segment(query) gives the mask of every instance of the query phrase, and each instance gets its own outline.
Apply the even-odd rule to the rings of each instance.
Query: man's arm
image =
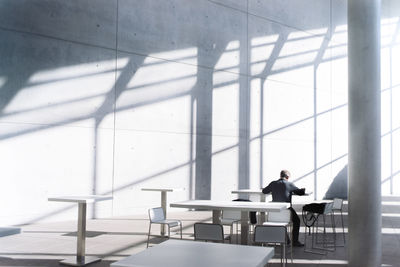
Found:
[[[305,193],[305,188],[301,188],[301,189],[296,186],[292,183],[290,183],[290,192],[294,195],[304,195]]]
[[[262,193],[267,194],[271,193],[272,191],[272,187],[271,189],[272,186],[271,185],[272,183],[269,184],[269,185],[265,187],[262,191]]]
[[[297,189],[292,191],[292,194],[294,195],[298,195],[302,196],[300,195],[305,195],[305,188],[301,188],[301,189],[299,188]]]

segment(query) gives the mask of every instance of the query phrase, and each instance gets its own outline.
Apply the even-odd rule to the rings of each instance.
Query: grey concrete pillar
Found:
[[[349,266],[354,267],[381,266],[381,178],[380,109],[380,0],[348,0],[348,36],[349,116],[349,226],[349,254]]]

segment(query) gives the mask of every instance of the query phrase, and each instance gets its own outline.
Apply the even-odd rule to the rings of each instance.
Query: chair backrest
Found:
[[[278,212],[268,212],[268,214],[267,221],[272,222],[280,222],[289,223],[291,220],[291,214],[290,210],[286,209]]]
[[[205,223],[195,223],[194,226],[194,236],[195,240],[212,241],[217,241],[224,242],[224,239],[223,226],[219,224]]]
[[[240,220],[241,218],[241,211],[231,210],[223,210],[222,213],[222,217],[220,218],[225,219],[231,219]]]
[[[254,234],[254,242],[259,243],[286,243],[287,230],[286,227],[282,226],[259,225],[255,227]]]
[[[336,210],[342,210],[343,200],[343,199],[338,198],[334,198],[333,201],[333,209]]]
[[[332,212],[333,206],[333,202],[329,203],[326,203],[325,205],[324,214],[327,214]]]
[[[151,222],[155,222],[165,220],[165,216],[163,208],[159,207],[157,208],[153,208],[148,210],[149,216],[149,218]]]

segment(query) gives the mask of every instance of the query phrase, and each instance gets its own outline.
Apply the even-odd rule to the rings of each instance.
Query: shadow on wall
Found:
[[[347,199],[348,197],[347,193],[348,191],[348,166],[346,165],[335,177],[332,182],[327,191],[324,197],[324,199],[331,199],[336,198]]]

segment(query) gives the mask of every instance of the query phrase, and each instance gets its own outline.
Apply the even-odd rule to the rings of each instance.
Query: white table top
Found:
[[[289,207],[291,203],[279,202],[252,202],[230,201],[224,201],[202,200],[187,200],[189,201],[178,202],[169,204],[171,207],[186,208],[192,208],[212,210],[231,210],[252,211],[280,211],[285,209]]]
[[[52,197],[48,198],[48,201],[68,202],[84,203],[89,204],[87,203],[92,203],[100,201],[109,200],[113,198],[112,196],[92,195],[83,195],[81,196],[62,196]]]
[[[241,193],[254,194],[263,195],[262,190],[263,188],[259,189],[244,189],[234,190],[230,192],[232,193]],[[308,196],[312,194],[314,192],[310,191],[306,191],[304,195],[292,195],[295,196]],[[266,194],[264,195],[270,195],[270,193]]]
[[[333,203],[333,200],[308,200],[296,199],[296,201],[293,201],[293,204],[298,205],[304,205],[314,203]]]
[[[230,192],[232,193],[240,193],[255,194],[263,195],[262,191],[262,187],[261,189],[244,189],[234,190]]]
[[[274,254],[274,248],[225,244],[217,243],[193,241],[175,240],[171,239],[148,249],[119,261],[111,264],[111,267],[200,267],[263,267]]]
[[[152,191],[169,192],[178,191],[182,191],[185,189],[183,188],[143,188],[140,190],[145,191]]]

